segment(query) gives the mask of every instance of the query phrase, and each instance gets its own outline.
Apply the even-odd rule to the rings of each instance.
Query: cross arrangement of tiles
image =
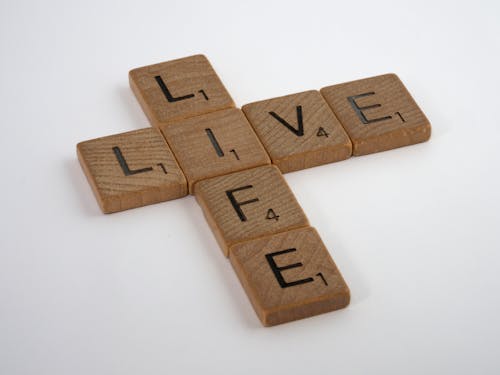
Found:
[[[103,212],[110,213],[183,197],[191,193],[195,196],[225,256],[229,259],[263,325],[274,325],[342,308],[350,303],[350,291],[316,230],[310,226],[307,218],[281,174],[350,158],[354,155],[363,155],[426,141],[430,136],[430,123],[396,75],[388,74],[252,103],[238,109],[206,57],[201,54],[135,69],[129,72],[130,85],[153,127],[81,142],[77,146],[78,158]]]

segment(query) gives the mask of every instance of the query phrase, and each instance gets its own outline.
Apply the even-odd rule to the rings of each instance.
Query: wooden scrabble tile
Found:
[[[350,157],[352,152],[351,142],[341,125],[319,92],[314,90],[247,104],[242,109],[271,157],[272,162],[279,167],[282,173],[290,172],[346,159]]]
[[[187,182],[172,153],[158,129],[148,128],[80,142],[77,146],[77,153],[82,167],[92,187],[103,213],[110,213],[183,197],[187,195]]]
[[[277,167],[269,165],[200,181],[195,185],[195,195],[215,236],[225,255],[227,256],[229,247],[239,242],[295,228],[309,226],[308,221],[304,213]]]
[[[270,326],[319,314],[345,307],[349,304],[350,298],[349,289],[315,229],[310,227],[277,234],[231,246],[229,258],[258,316],[265,326]]]
[[[160,127],[186,176],[189,186],[189,192],[193,192],[194,183],[200,180],[262,165],[270,164],[270,159],[241,110],[237,109],[227,109],[191,118]]]
[[[197,55],[188,57],[143,67],[134,69],[129,72],[130,85],[138,100],[153,126],[159,126],[177,120],[219,110],[235,106],[232,99],[206,57],[202,55]]]
[[[346,130],[353,144],[353,155],[362,155],[391,149],[426,141],[430,138],[431,128],[429,121],[420,109],[403,84],[395,74],[388,74],[331,86],[320,89],[322,94]]]

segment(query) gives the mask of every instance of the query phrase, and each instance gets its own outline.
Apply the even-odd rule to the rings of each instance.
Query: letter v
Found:
[[[302,107],[297,105],[296,109],[297,117],[298,129],[295,128],[289,124],[289,123],[274,112],[272,111],[268,113],[272,116],[297,136],[302,136],[304,135],[303,122],[302,111]]]

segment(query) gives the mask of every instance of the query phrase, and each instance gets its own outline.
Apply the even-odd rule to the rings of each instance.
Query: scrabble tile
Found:
[[[237,109],[223,110],[191,118],[160,127],[187,178],[190,192],[193,192],[194,183],[200,180],[262,165],[270,164],[270,159],[241,110]]]
[[[341,125],[319,92],[314,90],[247,104],[242,109],[268,152],[273,163],[284,173],[303,169],[346,159],[350,157],[352,152],[351,142]]]
[[[239,242],[295,228],[308,226],[308,220],[280,172],[278,168],[273,165],[269,165],[200,181],[195,185],[195,195],[216,238],[223,252],[227,257],[229,247]]]
[[[80,142],[77,146],[77,153],[82,167],[93,189],[103,213],[110,213],[187,196],[187,182],[172,153],[158,129],[148,128]]]
[[[346,130],[353,144],[353,155],[363,155],[387,150],[426,141],[430,138],[431,128],[429,121],[420,109],[403,84],[395,74],[388,74],[331,86],[320,89],[322,94]]]
[[[229,258],[259,318],[266,327],[319,314],[339,309],[348,306],[350,299],[349,289],[322,241],[314,228],[309,227],[277,234],[254,240],[237,244],[231,247]]]
[[[188,57],[143,67],[131,70],[129,74],[130,85],[138,100],[153,126],[159,126],[177,120],[227,108],[235,106],[232,99],[206,57],[202,55],[197,55]]]

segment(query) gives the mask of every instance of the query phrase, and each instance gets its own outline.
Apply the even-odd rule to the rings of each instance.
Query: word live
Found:
[[[396,75],[388,74],[247,104],[239,110],[205,56],[197,55],[131,70],[129,74],[130,85],[153,127],[81,142],[77,146],[78,157],[103,213],[110,213],[183,197],[191,193],[195,196],[225,256],[229,259],[263,325],[274,325],[342,308],[350,303],[350,291],[316,230],[310,226],[306,216],[283,177],[285,173],[343,160],[355,155],[364,155],[422,142],[429,139],[431,131],[430,123]]]

